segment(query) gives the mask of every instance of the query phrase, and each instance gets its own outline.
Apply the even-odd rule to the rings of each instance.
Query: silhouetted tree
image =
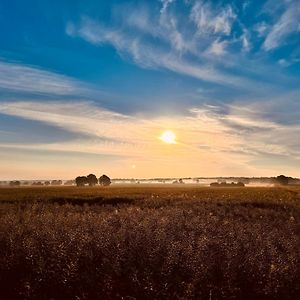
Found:
[[[238,178],[238,182],[240,182],[246,184],[250,184],[250,179],[249,178],[241,177],[243,178]]]
[[[21,185],[20,181],[10,181],[9,185],[12,186],[20,186]]]
[[[87,177],[88,182],[89,186],[96,186],[94,185],[98,184],[98,180],[96,176],[93,174],[89,174]]]
[[[50,185],[50,181],[46,181],[43,183],[47,186],[49,186]]]
[[[43,183],[41,182],[34,182],[33,181],[32,186],[43,186]]]
[[[52,180],[51,183],[51,185],[62,185],[62,180]]]
[[[280,185],[288,185],[289,183],[289,177],[287,177],[283,175],[280,175],[275,178],[275,183],[279,184]]]
[[[245,187],[245,184],[242,182],[233,183],[235,182],[228,183],[224,182],[219,183],[217,182],[214,182],[210,183],[210,186],[213,187]]]
[[[83,186],[87,184],[88,184],[88,180],[87,177],[83,176],[78,176],[75,180],[77,186]]]
[[[111,183],[111,181],[109,177],[105,175],[102,175],[99,179],[99,184],[103,186],[109,186]]]

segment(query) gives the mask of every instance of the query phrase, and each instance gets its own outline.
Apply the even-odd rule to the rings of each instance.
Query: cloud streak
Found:
[[[258,166],[266,171],[291,170],[296,173],[299,167],[300,147],[300,117],[298,71],[293,65],[299,62],[299,48],[293,49],[299,33],[300,8],[298,0],[268,0],[266,5],[255,7],[254,2],[237,3],[233,1],[174,0],[126,2],[104,6],[110,11],[98,13],[92,4],[74,16],[78,22],[69,22],[65,28],[67,47],[57,52],[65,55],[72,47],[76,50],[62,68],[92,82],[106,85],[113,92],[103,105],[111,109],[100,107],[99,91],[95,85],[89,85],[78,79],[36,66],[0,60],[0,113],[8,126],[0,131],[2,154],[8,149],[27,149],[27,153],[33,150],[50,153],[85,153],[92,156],[111,155],[119,159],[118,164],[141,165],[154,176],[155,162],[164,169],[158,176],[168,176],[170,170],[178,173],[186,170],[188,176],[199,175],[199,167],[203,168],[206,176],[225,174],[238,170],[238,174],[259,175]],[[12,131],[16,130],[19,123],[28,125],[29,130],[43,123],[45,131],[52,130],[61,133],[62,140],[53,134],[51,139],[18,140],[18,135],[12,136],[6,130],[15,119],[17,124]],[[171,150],[157,138],[166,129],[175,130],[179,141]],[[266,160],[274,162],[274,168],[264,165]],[[81,65],[69,67],[78,58]],[[126,62],[115,60],[115,52]],[[127,64],[131,63],[145,70],[133,68]],[[111,163],[114,170],[118,170],[119,165]],[[99,63],[93,65],[93,59],[99,59]],[[158,72],[146,72],[147,68]],[[66,56],[61,56],[61,64]],[[158,105],[159,111],[153,114]],[[81,66],[86,60],[87,66]]]
[[[191,20],[196,24],[198,31],[196,32],[200,35],[218,34],[222,34],[227,36],[231,34],[233,24],[237,17],[233,10],[233,8],[229,5],[219,8],[214,9],[209,2],[200,1],[196,1],[192,8],[190,16]]]
[[[78,36],[93,44],[97,45],[110,44],[119,52],[121,56],[130,58],[137,64],[145,68],[159,69],[163,68],[176,73],[196,78],[205,81],[216,83],[222,85],[249,88],[254,83],[250,80],[233,75],[223,70],[222,71],[211,64],[205,63],[201,60],[197,62],[188,60],[177,52],[177,50],[183,50],[182,41],[180,35],[172,39],[172,45],[175,49],[162,46],[155,46],[145,41],[139,36],[129,34],[120,29],[111,28],[103,25],[88,18],[84,18],[80,26],[72,31],[72,36]],[[219,55],[224,52],[224,46],[227,42],[218,42],[214,41],[212,45],[213,53]]]
[[[293,157],[294,161],[300,160],[300,144],[296,138],[300,133],[300,124],[285,124],[269,119],[261,112],[262,108],[259,104],[248,106],[235,105],[217,106],[205,105],[190,109],[190,115],[173,118],[165,117],[153,117],[129,116],[109,111],[86,102],[74,104],[59,102],[44,103],[30,102],[3,103],[0,108],[0,113],[42,122],[62,128],[68,131],[89,135],[90,139],[79,139],[57,143],[53,142],[33,145],[1,144],[0,147],[26,147],[50,151],[71,151],[87,153],[116,155],[125,159],[131,157],[138,161],[163,160],[170,162],[179,161],[206,160],[211,162],[220,159],[229,168],[231,164],[238,163],[245,168],[251,160],[266,156]],[[167,129],[173,129],[178,136],[178,145],[172,149],[171,153],[161,143],[158,138],[161,132]]]
[[[134,63],[143,68],[159,70],[167,70],[182,75],[198,79],[202,81],[247,92],[257,90],[262,82],[269,82],[273,87],[277,85],[277,75],[269,76],[270,72],[274,73],[274,65],[262,64],[260,55],[253,55],[252,51],[257,40],[264,39],[263,47],[266,51],[279,46],[279,42],[284,40],[297,22],[298,9],[294,9],[296,1],[292,3],[274,27],[264,22],[254,24],[252,28],[248,28],[241,19],[236,7],[230,4],[223,5],[199,0],[186,3],[187,14],[180,14],[177,1],[162,1],[161,9],[159,13],[145,5],[141,6],[126,5],[115,8],[111,24],[102,23],[87,16],[82,17],[81,23],[68,23],[66,30],[67,35],[81,38],[97,46],[111,45],[121,57]]]
[[[299,1],[286,1],[287,6],[284,11],[280,18],[275,23],[266,37],[264,42],[263,47],[266,51],[272,50],[280,46],[284,43],[285,39],[291,35],[300,31],[300,5]],[[259,27],[260,31],[265,30],[264,27]]]
[[[90,90],[87,84],[84,83],[64,75],[49,71],[44,70],[37,67],[29,66],[23,64],[0,61],[0,89],[12,92],[24,92],[34,94],[44,94],[61,96],[89,94]]]

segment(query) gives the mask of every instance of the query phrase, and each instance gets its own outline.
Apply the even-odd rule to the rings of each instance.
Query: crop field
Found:
[[[172,186],[117,185],[108,187],[46,187],[0,188],[0,282],[2,299],[208,299],[299,299],[300,291],[300,189],[295,187],[285,188],[209,188],[193,186]]]

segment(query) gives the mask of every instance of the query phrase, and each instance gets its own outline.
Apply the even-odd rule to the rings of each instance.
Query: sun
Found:
[[[159,138],[165,143],[170,144],[176,144],[176,136],[174,132],[170,130],[167,130],[165,131],[161,134]]]

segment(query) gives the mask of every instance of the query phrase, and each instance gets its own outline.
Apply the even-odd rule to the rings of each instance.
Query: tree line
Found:
[[[46,182],[39,181],[35,181],[30,184],[33,186],[59,186],[63,184],[62,180],[54,180],[50,181],[44,181]],[[9,186],[15,187],[17,186],[24,185],[28,185],[31,183],[27,182],[21,182],[17,180],[18,181],[11,181],[9,182]]]
[[[98,180],[95,174],[90,174],[86,176],[80,176],[76,177],[75,182],[77,186],[86,186],[84,185],[94,186],[98,184],[102,186],[109,186],[111,183],[111,179],[106,175],[102,175]]]

